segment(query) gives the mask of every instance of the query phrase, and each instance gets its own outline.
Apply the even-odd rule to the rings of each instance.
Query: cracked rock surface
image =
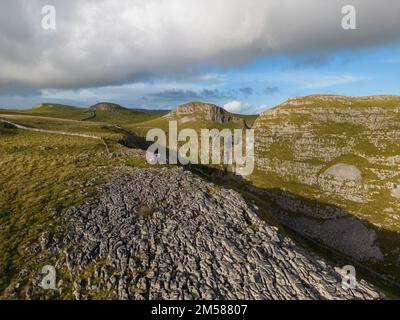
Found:
[[[71,208],[65,217],[68,229],[64,242],[76,244],[68,247],[47,243],[46,236],[42,240],[42,244],[59,251],[66,258],[59,258],[58,267],[66,266],[75,279],[74,294],[77,299],[83,299],[104,291],[111,292],[119,299],[374,299],[382,297],[380,293],[364,281],[359,279],[355,290],[344,290],[341,286],[341,277],[335,269],[320,259],[309,254],[287,237],[280,235],[277,228],[269,225],[258,218],[252,205],[248,205],[237,192],[216,186],[183,169],[165,169],[135,169],[132,174],[122,174],[102,187],[102,193],[98,199],[79,208]],[[83,272],[91,263],[94,267],[92,272]]]

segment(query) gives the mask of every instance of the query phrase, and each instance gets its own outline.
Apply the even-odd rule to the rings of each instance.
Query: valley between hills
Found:
[[[315,95],[290,99],[258,116],[246,116],[230,113],[213,104],[193,102],[175,108],[171,111],[128,109],[112,103],[100,103],[88,108],[44,103],[28,110],[0,110],[0,299],[381,299],[400,298],[400,96],[349,97],[330,95]],[[178,165],[150,165],[145,160],[145,133],[151,128],[167,129],[169,120],[176,120],[180,128],[229,128],[251,128],[255,130],[255,170],[249,177],[232,175],[230,166]],[[43,265],[53,265],[57,271],[57,289],[45,290],[40,287]],[[343,290],[341,267],[353,264],[357,271],[357,287],[353,290]]]

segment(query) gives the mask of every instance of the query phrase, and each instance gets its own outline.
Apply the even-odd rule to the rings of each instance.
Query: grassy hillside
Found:
[[[150,120],[158,117],[158,115],[151,114],[134,110],[128,109],[123,109],[121,110],[98,110],[94,111],[93,117],[87,120],[89,121],[109,123],[129,128],[135,125],[134,124]]]
[[[15,129],[9,127],[0,122],[0,186],[0,258],[0,299],[9,286],[15,286],[19,280],[19,274],[25,270],[35,270],[55,258],[46,256],[46,252],[34,246],[44,231],[60,227],[58,223],[58,214],[67,208],[81,203],[96,194],[96,186],[108,179],[109,175],[126,170],[133,166],[146,166],[143,152],[122,147],[117,142],[123,135],[115,132],[111,127],[100,124],[77,121],[18,115],[8,116],[7,120],[33,128],[39,128],[77,133],[88,133],[103,137],[106,141],[107,147],[99,140]],[[64,292],[63,298],[71,298],[70,292]],[[61,271],[58,275],[63,280],[63,275]]]
[[[20,113],[29,115],[33,115],[37,116],[58,118],[67,119],[78,120],[82,120],[90,116],[90,114],[85,107],[83,108],[72,106],[56,104],[43,103],[34,107],[30,110],[26,110],[20,111]]]
[[[239,115],[230,113],[215,105],[198,102],[192,102],[177,107],[167,114],[154,118],[150,120],[138,123],[134,126],[133,130],[144,137],[149,128],[160,128],[167,132],[169,128],[169,121],[178,121],[178,130],[189,128],[196,130],[198,132],[202,129],[212,129],[214,128],[220,130],[227,128],[232,130],[244,128],[247,124],[249,128],[253,123],[257,116],[251,115]]]
[[[151,120],[165,114],[167,112],[154,113],[150,113],[133,109],[127,109],[119,106],[119,108],[114,108],[111,106],[118,106],[110,103],[110,108],[89,108],[85,108],[65,105],[44,103],[36,106],[28,110],[12,110],[0,109],[0,114],[6,114],[25,115],[41,117],[75,120],[93,122],[101,122],[128,127],[135,123]],[[102,103],[104,106],[106,103]]]
[[[308,108],[315,108],[320,106],[326,108],[342,108],[340,109],[350,108],[354,110],[360,110],[377,106],[389,109],[398,107],[398,103],[400,102],[400,96],[394,95],[381,95],[358,97],[354,97],[335,95],[316,94],[302,97],[291,98],[272,109],[289,110],[296,109],[297,106]]]
[[[116,173],[127,171],[133,167],[147,167],[143,150],[129,149],[119,144],[126,134],[124,130],[118,130],[115,125],[125,124],[129,127],[140,115],[142,120],[153,116],[140,112],[127,110],[110,111],[106,110],[96,111],[96,119],[81,121],[82,116],[88,115],[79,108],[64,106],[41,106],[33,110],[9,112],[4,110],[0,114],[0,186],[0,268],[0,299],[11,296],[13,287],[26,285],[19,281],[28,270],[38,274],[43,265],[55,262],[56,257],[49,256],[46,251],[37,246],[44,231],[50,231],[66,227],[59,224],[59,216],[66,209],[80,204],[96,195],[96,187]],[[55,133],[34,132],[27,130],[14,128],[1,120],[8,121],[28,128],[50,130]],[[99,140],[58,134],[56,132],[65,132],[94,135],[104,140]],[[70,283],[71,279],[60,266],[57,273],[58,280]],[[73,299],[72,291],[51,297]]]

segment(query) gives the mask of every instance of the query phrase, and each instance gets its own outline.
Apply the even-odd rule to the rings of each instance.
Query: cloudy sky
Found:
[[[104,100],[119,103],[127,107],[167,109],[184,102],[199,100],[219,104],[234,112],[257,113],[290,97],[318,93],[329,93],[350,95],[389,94],[400,94],[400,1],[396,0],[142,0],[72,0],[68,1],[44,0],[1,0],[0,5],[0,108],[26,108],[40,102],[56,102],[85,106]],[[356,30],[342,29],[343,6],[351,4],[356,8]],[[44,5],[52,5],[56,10],[56,30],[43,29]]]

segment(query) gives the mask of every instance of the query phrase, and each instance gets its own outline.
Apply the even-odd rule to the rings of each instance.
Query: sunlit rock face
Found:
[[[100,102],[90,107],[90,110],[95,111],[116,111],[125,109],[125,108],[117,104],[105,102]]]
[[[286,224],[297,231],[322,241],[360,259],[382,259],[380,231],[395,232],[400,231],[400,168],[400,96],[349,97],[329,95],[315,95],[290,99],[278,106],[261,114],[254,124],[256,142],[255,149],[256,169],[250,179],[254,184],[264,190],[283,209],[276,215]],[[368,249],[359,250],[362,243],[367,244]],[[347,224],[338,221],[344,219],[351,219]],[[355,240],[354,233],[358,233]]]
[[[181,123],[195,122],[200,120],[220,124],[232,123],[240,127],[245,127],[246,125],[245,121],[220,107],[215,105],[201,102],[189,102],[191,103],[184,104],[177,107],[168,114],[165,117],[171,120],[177,120]]]
[[[362,182],[361,181],[361,171],[356,167],[357,166],[340,163],[338,163],[327,169],[323,174],[325,176],[329,177],[329,176],[336,180],[343,181],[354,181],[358,183]]]

